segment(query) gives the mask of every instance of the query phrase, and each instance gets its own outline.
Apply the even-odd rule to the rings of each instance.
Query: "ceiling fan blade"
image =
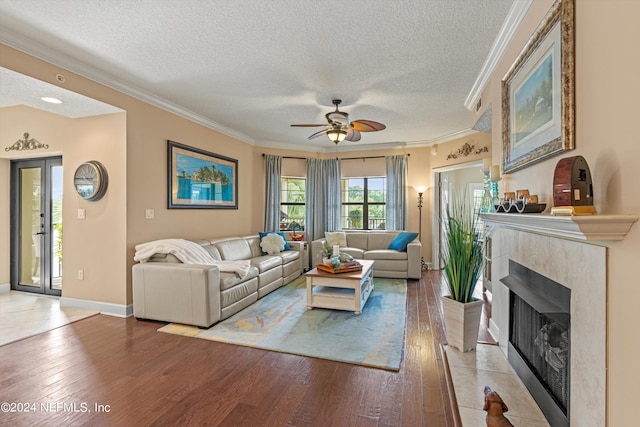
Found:
[[[330,129],[326,129],[319,131],[311,135],[306,139],[310,140],[313,139],[321,135],[326,134],[329,130]]]
[[[326,126],[326,124],[292,124],[289,126],[294,127],[313,127]]]
[[[354,142],[359,141],[361,138],[361,134],[358,130],[354,129],[350,129],[347,134],[344,140]]]
[[[367,120],[356,120],[351,122],[352,127],[356,130],[362,132],[367,132],[380,131],[385,129],[387,127],[383,124],[378,122]]]

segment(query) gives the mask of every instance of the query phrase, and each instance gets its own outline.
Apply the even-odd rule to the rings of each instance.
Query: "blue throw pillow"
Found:
[[[387,249],[393,249],[399,251],[406,251],[407,245],[417,238],[418,233],[412,232],[400,232],[389,245]]]
[[[283,239],[285,243],[284,250],[290,250],[291,248],[287,240],[285,235],[283,231],[280,231],[276,232],[259,232],[259,236],[262,241],[262,238],[268,234],[276,234],[280,235]],[[263,255],[267,253],[263,251]]]

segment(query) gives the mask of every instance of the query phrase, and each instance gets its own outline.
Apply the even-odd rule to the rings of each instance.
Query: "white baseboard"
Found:
[[[499,333],[499,329],[497,325],[493,320],[494,319],[489,319],[489,332],[490,334],[497,343],[498,341]]]
[[[0,294],[2,294],[9,293],[11,288],[9,283],[5,283],[7,284],[0,284]]]
[[[125,318],[133,315],[133,304],[126,305],[116,304],[89,300],[75,299],[77,298],[60,297],[60,307],[64,307],[79,308],[87,310],[100,312],[102,314]]]

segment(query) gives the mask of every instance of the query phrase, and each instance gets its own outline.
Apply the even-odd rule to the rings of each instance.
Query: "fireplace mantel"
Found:
[[[500,213],[480,213],[484,222],[492,224],[561,238],[596,242],[623,240],[633,224],[638,220],[638,215],[612,214],[605,214],[570,216],[554,216],[546,214],[522,214]]]

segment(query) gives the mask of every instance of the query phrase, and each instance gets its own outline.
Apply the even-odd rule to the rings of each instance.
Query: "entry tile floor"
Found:
[[[464,427],[484,426],[486,414],[483,410],[484,402],[483,388],[487,385],[499,394],[507,405],[509,410],[504,415],[510,420],[513,425],[520,427],[548,427],[549,425],[541,411],[509,363],[505,356],[497,345],[478,344],[475,351],[463,353],[452,347],[444,346],[457,401],[461,420]]]
[[[21,292],[11,291],[7,293],[0,293],[0,345],[2,345],[48,331],[84,318],[97,314],[97,312],[74,308],[61,308],[58,297],[45,296]]]

